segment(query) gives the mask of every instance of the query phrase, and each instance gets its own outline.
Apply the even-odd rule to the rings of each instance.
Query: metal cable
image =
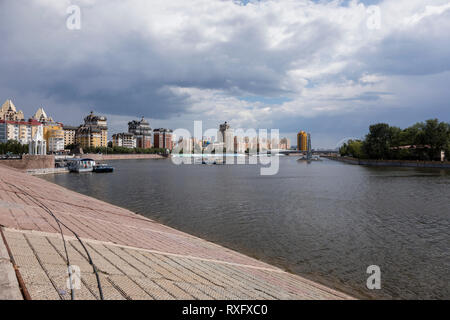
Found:
[[[104,300],[103,292],[99,276],[95,264],[94,264],[90,255],[87,249],[77,233],[70,228],[57,218],[51,210],[45,204],[35,197],[26,191],[6,181],[6,183],[14,187],[22,192],[28,196],[40,207],[46,211],[54,218],[58,225],[61,233],[64,245],[68,266],[69,279],[71,286],[71,297],[74,301],[74,291],[72,285],[72,277],[70,268],[70,264],[67,250],[64,236],[62,230],[61,225],[67,229],[74,234],[74,235],[80,243],[87,255],[89,263],[90,263],[96,276],[97,284],[101,300]]]
[[[71,294],[71,299],[75,301],[75,296],[73,287],[72,282],[72,277],[70,261],[67,249],[65,238],[59,220],[51,213],[50,213],[55,220],[58,226],[62,239],[66,258],[67,264],[67,269],[69,277]],[[27,193],[23,190],[22,190],[18,187],[12,184],[7,182],[7,184],[8,184],[25,193]],[[37,201],[33,198],[31,199],[35,202]]]

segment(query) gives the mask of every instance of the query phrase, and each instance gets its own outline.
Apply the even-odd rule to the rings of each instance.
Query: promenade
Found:
[[[380,167],[401,167],[424,168],[450,169],[450,161],[425,161],[403,160],[386,160],[364,159],[360,159],[351,157],[331,156],[321,156],[323,157],[332,160],[355,165],[375,166]]]
[[[71,300],[71,291],[67,286],[67,255],[71,264],[79,267],[79,288],[73,291],[75,299],[100,299],[98,284],[99,279],[104,299],[331,299],[352,299],[344,294],[226,248],[168,227],[127,210],[69,190],[18,170],[0,165],[0,223],[3,235],[0,239],[0,276],[0,299],[18,299],[22,297],[19,287],[32,299]],[[86,249],[97,270],[98,280],[90,264]],[[19,281],[13,269],[18,269]],[[64,242],[60,233],[60,225],[64,236]],[[73,232],[80,238],[80,242]]]

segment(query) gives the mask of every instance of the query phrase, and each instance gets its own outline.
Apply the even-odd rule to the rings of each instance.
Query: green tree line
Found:
[[[417,160],[432,161],[441,159],[441,151],[444,151],[447,159],[450,157],[450,123],[441,122],[437,119],[431,119],[424,122],[417,123],[405,129],[403,129],[383,123],[374,124],[369,127],[369,131],[364,140],[350,140],[339,149],[341,156],[348,156],[363,159],[404,160]]]
[[[28,143],[24,145],[17,141],[13,140],[9,140],[8,142],[4,143],[0,143],[0,154],[5,154],[10,153],[16,155],[28,154],[28,149],[29,148]]]
[[[93,147],[83,148],[83,153],[91,153],[114,154],[163,154],[166,152],[165,149],[159,148],[128,148],[124,147],[114,146],[113,147],[109,146],[110,147]],[[70,145],[65,147],[66,149],[73,150],[77,149],[77,145]]]

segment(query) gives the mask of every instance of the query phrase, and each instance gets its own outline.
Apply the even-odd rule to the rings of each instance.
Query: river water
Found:
[[[257,165],[175,165],[169,160],[126,160],[110,161],[116,172],[109,174],[71,174],[49,175],[43,178],[68,188],[129,209],[167,225],[233,249],[360,298],[391,298],[450,299],[450,170],[405,168],[385,168],[357,166],[328,160],[308,164],[291,157],[280,157],[280,171],[275,176],[261,176]],[[381,271],[381,290],[370,290],[366,288],[367,268],[371,265],[378,265]]]

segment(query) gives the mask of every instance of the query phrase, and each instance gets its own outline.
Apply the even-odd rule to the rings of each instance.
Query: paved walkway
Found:
[[[70,292],[66,284],[68,277],[64,244],[57,224],[52,214],[73,231],[82,239],[98,270],[105,299],[349,299],[349,296],[223,247],[165,226],[125,209],[82,195],[46,181],[0,165],[0,220],[6,240],[32,299],[70,299]],[[80,289],[74,291],[76,299],[99,299],[96,278],[80,243],[68,229],[63,227],[70,263],[80,268]]]

